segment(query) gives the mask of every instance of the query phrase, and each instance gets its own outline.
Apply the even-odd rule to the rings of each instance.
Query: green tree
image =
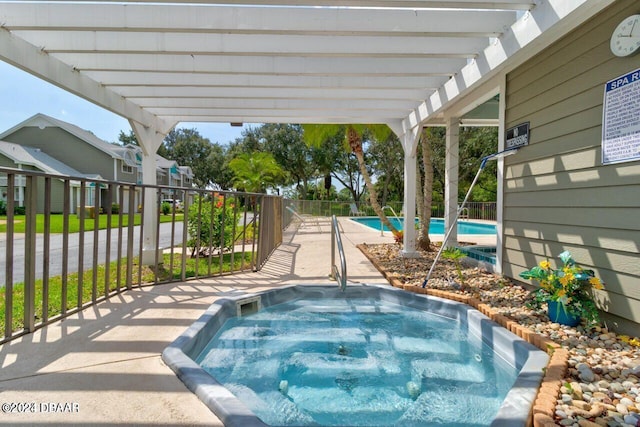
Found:
[[[466,194],[480,166],[481,159],[497,151],[498,135],[498,127],[466,127],[461,130],[460,158],[461,158],[459,171],[461,199]],[[495,201],[497,198],[497,162],[488,162],[479,178],[470,195],[470,201]]]
[[[212,163],[210,157],[213,147],[209,139],[202,137],[196,129],[173,129],[164,139],[163,144],[167,152],[167,157],[176,161],[179,165],[190,166],[194,175],[194,184],[199,188],[205,188],[215,182],[215,178],[221,171],[215,169],[216,165]]]
[[[354,154],[342,150],[341,154],[337,159],[337,161],[334,167],[336,168],[333,174],[338,181],[346,188],[347,188],[351,195],[351,201],[360,202],[365,194],[366,188],[363,184],[363,180],[359,164]],[[370,174],[371,173],[370,168],[366,167]]]
[[[208,155],[207,160],[213,173],[213,175],[210,180],[210,186],[216,189],[231,189],[233,186],[233,173],[229,167],[227,156],[227,150],[221,145],[217,143],[213,143],[211,146],[211,150]]]
[[[371,206],[381,220],[393,234],[397,234],[398,230],[392,225],[384,213],[377,199],[377,195],[364,159],[363,140],[363,134],[366,130],[375,140],[385,140],[389,137],[391,130],[387,125],[360,125],[350,124],[345,126],[335,125],[304,125],[304,130],[305,140],[309,145],[316,146],[322,144],[327,138],[340,134],[346,134],[346,141],[350,150],[355,156],[358,162],[360,170],[370,197],[369,198]]]
[[[480,165],[482,158],[497,151],[497,128],[487,127],[461,127],[460,132],[459,167],[459,174],[458,191],[461,200],[467,192]],[[432,128],[432,141],[434,176],[434,198],[440,201],[444,200],[446,143],[445,138],[445,128]],[[495,201],[497,196],[496,162],[488,162],[471,194],[469,201]]]
[[[391,133],[385,141],[372,141],[367,151],[370,160],[366,163],[372,165],[373,174],[378,178],[375,184],[377,193],[380,195],[380,203],[385,206],[389,200],[402,200],[404,192],[403,172],[404,158],[404,152],[400,141],[395,134]]]
[[[271,153],[276,161],[286,174],[283,184],[288,185],[295,184],[300,194],[300,198],[306,199],[309,186],[309,182],[313,177],[316,170],[316,166],[312,160],[312,149],[304,144],[302,127],[300,125],[284,124],[265,124],[259,128],[260,136],[260,140],[265,151]]]
[[[255,152],[251,154],[244,153],[230,161],[229,166],[234,175],[234,184],[237,189],[242,189],[249,192],[266,192],[267,188],[276,184],[282,175],[283,171],[270,153],[262,152]]]
[[[331,199],[330,192],[332,186],[332,178],[336,179],[351,191],[355,201],[358,201],[361,195],[360,186],[360,180],[355,180],[349,169],[349,155],[342,145],[343,136],[339,134],[328,138],[318,144],[310,146],[312,163],[314,169],[318,175],[323,177],[324,185],[323,184],[325,199]]]
[[[118,137],[118,141],[123,145],[134,145],[139,146],[137,139],[133,130],[129,130],[129,132],[127,135],[124,131],[120,130]]]

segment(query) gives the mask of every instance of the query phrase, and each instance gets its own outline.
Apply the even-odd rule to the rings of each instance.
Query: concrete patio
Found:
[[[288,229],[283,242],[260,272],[140,288],[114,297],[107,301],[6,344],[0,347],[0,401],[3,411],[0,415],[0,425],[222,425],[219,419],[187,389],[161,359],[161,351],[199,317],[212,302],[221,297],[243,293],[251,293],[292,283],[330,283],[330,235],[328,223],[304,224],[296,229]],[[349,282],[387,283],[383,277],[355,246],[361,243],[388,243],[392,241],[390,233],[381,234],[343,217],[340,221],[343,231],[342,238],[347,258]],[[476,239],[481,244],[490,244],[493,237]],[[460,240],[469,241],[468,236],[460,236]]]

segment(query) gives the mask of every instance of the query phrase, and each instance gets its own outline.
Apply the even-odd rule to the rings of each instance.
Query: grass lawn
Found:
[[[24,310],[24,287],[22,283],[14,284],[13,290],[12,331],[23,330]],[[50,277],[49,286],[48,317],[54,317],[62,312],[62,276]],[[180,279],[181,275],[181,263],[180,254],[174,254],[173,271],[169,272],[170,260],[170,254],[164,254],[164,266],[158,272],[158,282]],[[78,306],[78,273],[72,273],[67,276],[67,309],[70,310]],[[92,292],[93,270],[83,271],[83,285],[80,291],[83,304],[92,300]],[[233,267],[231,263],[231,254],[224,254],[222,271],[227,272],[240,269],[243,259],[242,253],[235,253]],[[43,285],[42,280],[37,280],[35,301],[36,323],[42,320]],[[4,289],[0,289],[0,335],[4,334],[5,321],[6,297]],[[102,265],[98,267],[97,280],[98,285],[97,298],[105,295],[105,267]],[[117,284],[117,262],[110,263],[109,276],[109,286],[111,291],[115,291]],[[155,279],[154,271],[148,266],[142,266],[142,283],[153,283]],[[187,257],[185,273],[186,277],[195,277],[196,259]],[[209,258],[199,258],[197,266],[199,276],[204,276],[208,273]],[[214,275],[220,271],[220,256],[213,256],[211,260],[211,270]],[[124,258],[121,262],[121,279],[120,288],[126,288],[126,262]],[[136,258],[131,272],[133,285],[137,285],[139,269]],[[247,252],[244,255],[244,267],[248,267],[253,253]]]
[[[50,219],[51,223],[50,228],[51,233],[63,233],[63,214],[51,214]],[[14,233],[25,233],[25,215],[14,215]],[[69,232],[72,233],[78,232],[80,228],[80,222],[77,215],[73,214],[69,216]],[[37,214],[36,219],[36,233],[44,233],[44,214]],[[94,230],[96,220],[92,219],[86,218],[84,222],[84,227],[85,231],[90,231]],[[101,214],[98,219],[98,225],[99,229],[107,229],[107,214]],[[0,232],[6,232],[6,216],[0,216]],[[119,224],[119,217],[116,213],[111,216],[111,226],[116,228]],[[160,222],[171,222],[173,215],[160,215]],[[139,225],[141,220],[141,214],[134,214],[134,225]],[[127,226],[129,221],[128,214],[123,214],[122,219],[123,226]],[[184,213],[176,213],[175,217],[176,221],[182,221],[184,217]]]

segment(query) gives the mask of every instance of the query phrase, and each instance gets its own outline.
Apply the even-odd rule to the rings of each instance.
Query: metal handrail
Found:
[[[337,219],[334,214],[331,219],[332,226],[331,227],[331,271],[330,276],[332,279],[337,281],[342,291],[344,291],[346,287],[347,275],[347,271],[346,260]],[[340,270],[335,263],[335,254],[336,244],[338,249],[338,253],[340,258]]]
[[[384,210],[387,209],[387,208],[391,210],[394,216],[398,221],[400,223],[401,223],[400,219],[395,211],[392,206],[386,205],[382,207],[382,211],[384,214]],[[381,222],[380,226],[381,236],[383,236],[384,226],[385,225]]]

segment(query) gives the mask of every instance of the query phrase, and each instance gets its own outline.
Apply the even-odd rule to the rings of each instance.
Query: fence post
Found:
[[[35,279],[36,257],[36,223],[37,201],[37,177],[31,175],[27,175],[26,180],[25,215],[25,261],[24,294],[24,329],[28,332],[33,332],[35,328]]]
[[[15,173],[7,173],[7,202],[6,207],[7,211],[6,238],[5,269],[5,314],[5,330],[4,332],[5,338],[12,336],[13,332],[12,326],[13,322],[13,308],[14,304],[13,297],[13,259],[14,231],[15,177]]]

